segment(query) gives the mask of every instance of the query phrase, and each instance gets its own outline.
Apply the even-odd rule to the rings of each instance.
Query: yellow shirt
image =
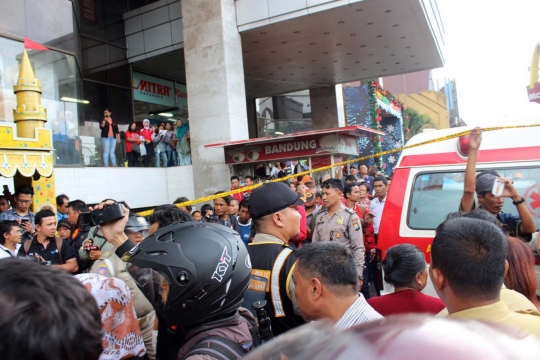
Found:
[[[536,306],[528,299],[522,294],[516,291],[505,288],[503,284],[500,294],[500,299],[510,310],[515,312],[519,311],[536,310]],[[437,317],[444,317],[448,316],[448,312],[447,308],[442,309],[437,315]]]
[[[492,304],[468,309],[448,315],[448,317],[455,318],[472,319],[487,322],[504,324],[507,325],[524,330],[540,338],[540,312],[536,310],[531,310],[519,313],[510,311],[508,307],[501,301]]]

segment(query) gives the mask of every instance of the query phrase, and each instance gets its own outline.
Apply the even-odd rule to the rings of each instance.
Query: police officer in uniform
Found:
[[[249,211],[252,218],[252,225],[257,229],[253,242],[248,245],[248,251],[251,260],[252,272],[249,286],[244,299],[244,307],[251,309],[254,300],[266,299],[267,303],[266,310],[271,321],[272,332],[276,336],[305,323],[294,303],[294,283],[292,279],[292,275],[296,261],[295,250],[288,247],[288,241],[298,235],[301,217],[295,207],[303,204],[312,200],[314,195],[308,193],[300,195],[283,183],[268,183],[252,191],[249,201]]]
[[[335,241],[344,245],[349,248],[354,257],[359,276],[359,290],[363,283],[364,256],[365,252],[362,229],[360,220],[355,211],[348,208],[343,204],[341,199],[343,195],[343,185],[340,179],[330,179],[323,182],[322,196],[323,208],[317,213],[315,221],[315,226],[313,231],[312,242],[329,241]]]

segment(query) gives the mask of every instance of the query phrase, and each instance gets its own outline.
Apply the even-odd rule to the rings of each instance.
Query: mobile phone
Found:
[[[23,218],[22,220],[21,218],[21,223],[25,223],[29,222],[29,219]]]
[[[99,247],[94,245],[92,245],[84,247],[84,250],[88,252],[94,250],[99,250]]]
[[[495,179],[493,184],[492,193],[493,196],[502,196],[504,191],[505,183],[503,182],[499,179]]]
[[[3,185],[3,190],[4,194],[9,193],[9,189],[8,185]]]

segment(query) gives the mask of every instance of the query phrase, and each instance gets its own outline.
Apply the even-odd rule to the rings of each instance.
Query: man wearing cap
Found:
[[[354,210],[349,209],[342,203],[341,199],[343,195],[343,185],[340,179],[329,179],[323,183],[322,195],[323,209],[316,215],[315,226],[312,237],[312,242],[331,241],[335,241],[344,245],[350,250],[354,257],[359,277],[359,290],[362,286],[363,282],[365,248],[364,247],[362,227],[360,219]]]
[[[531,240],[532,235],[536,230],[536,225],[526,206],[525,201],[515,188],[512,182],[508,179],[500,177],[496,171],[492,170],[483,171],[476,176],[476,161],[478,152],[481,142],[481,131],[474,129],[471,133],[470,137],[468,161],[465,173],[464,190],[460,205],[460,211],[472,211],[476,206],[474,198],[475,191],[478,199],[478,207],[487,211],[497,218],[504,233],[511,236],[520,237],[527,241]],[[512,202],[516,207],[519,217],[502,211],[506,197],[513,199]],[[504,188],[502,196],[497,196],[493,195],[492,191],[494,183],[497,179],[504,183]]]
[[[301,217],[295,207],[305,204],[307,197],[299,195],[283,183],[268,183],[252,191],[249,202],[249,212],[257,232],[252,242],[248,247],[252,269],[252,276],[245,299],[245,307],[251,308],[252,300],[266,299],[267,303],[266,309],[271,320],[273,332],[276,336],[304,323],[303,318],[295,313],[294,298],[294,284],[291,278],[295,266],[296,254],[288,245],[289,239],[295,238],[299,232],[300,222]]]

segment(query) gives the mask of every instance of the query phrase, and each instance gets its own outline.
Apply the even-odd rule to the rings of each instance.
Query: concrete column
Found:
[[[339,127],[338,113],[338,109],[336,97],[336,90],[335,86],[328,86],[324,87],[310,89],[310,100],[311,106],[312,126],[313,130]]]
[[[248,139],[248,131],[245,89],[242,54],[240,35],[237,30],[234,0],[182,0],[184,50],[186,65],[186,73],[192,154],[194,189],[196,198],[229,188],[229,168],[224,163],[223,149],[204,149],[206,144]]]
[[[252,99],[247,99],[246,102],[247,112],[248,122],[248,126],[249,138],[257,138],[258,136],[258,128],[257,130],[258,123],[256,107],[256,100]]]

